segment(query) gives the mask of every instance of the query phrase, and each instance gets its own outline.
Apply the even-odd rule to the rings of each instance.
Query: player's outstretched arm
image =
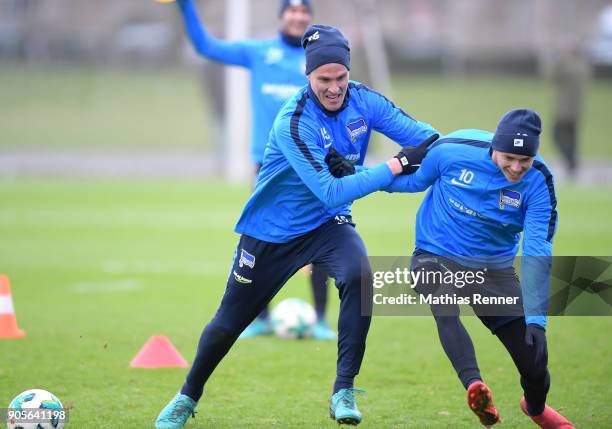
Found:
[[[306,185],[324,204],[330,207],[337,207],[351,202],[388,186],[396,175],[401,173],[401,167],[395,159],[396,169],[385,163],[372,168],[362,170],[354,174],[339,178],[334,177],[330,172],[325,161],[326,153],[319,141],[319,133],[306,127],[301,127],[297,130],[290,127],[290,119],[286,118],[276,122],[274,130],[280,148],[291,166]]]
[[[248,42],[229,42],[217,39],[211,36],[201,22],[197,10],[194,0],[178,0],[177,3],[182,16],[186,33],[190,40],[194,48],[201,56],[226,64],[246,67],[250,67],[250,56],[251,48]]]
[[[552,241],[556,230],[557,222],[556,197],[552,175],[543,164],[534,164],[534,168],[540,169],[543,173],[542,182],[533,186],[525,199],[526,209],[523,238],[521,272],[521,283],[526,322],[528,324],[536,324],[543,328],[546,328],[546,316],[548,308],[550,281],[550,273],[552,262]]]
[[[396,178],[394,182],[395,184],[396,192],[415,192],[426,189],[429,185],[429,181],[424,181],[424,175],[420,174],[417,181],[414,173],[420,168],[429,147],[439,138],[438,134],[434,134],[421,143],[417,146],[406,146],[392,159],[387,163],[394,172],[403,175],[412,175],[412,179],[402,179]],[[360,166],[356,167],[333,148],[331,148],[325,157],[325,161],[328,166],[330,172],[334,177],[339,178],[354,174],[359,171],[365,171],[368,167]],[[421,188],[415,187],[418,182]],[[391,192],[388,186],[385,190]]]

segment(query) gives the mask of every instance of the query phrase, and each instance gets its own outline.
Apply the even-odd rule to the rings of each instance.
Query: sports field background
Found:
[[[194,72],[170,70],[155,72],[148,70],[101,70],[96,68],[56,66],[34,67],[2,63],[0,69],[0,126],[0,150],[49,150],[53,149],[127,151],[137,149],[152,151],[210,150],[213,120],[209,103],[201,100],[205,91]],[[529,107],[538,111],[543,118],[542,153],[548,160],[557,156],[551,140],[553,94],[550,82],[544,79],[490,76],[445,79],[438,76],[412,75],[395,75],[393,81],[393,100],[409,114],[438,128],[445,133],[462,128],[479,128],[493,131],[501,115],[512,108]],[[588,87],[581,131],[580,153],[588,160],[612,160],[612,145],[608,144],[609,116],[612,105],[612,80],[593,80]]]
[[[28,335],[24,340],[0,340],[0,408],[22,390],[38,387],[50,390],[72,409],[70,429],[150,428],[161,407],[178,391],[186,370],[129,370],[128,364],[150,335],[167,334],[189,362],[193,357],[199,334],[218,304],[237,240],[232,228],[249,194],[248,186],[236,187],[217,181],[107,179],[96,180],[1,176],[0,181],[0,271],[11,277],[18,322]],[[57,68],[37,69],[1,65],[0,78],[0,151],[51,151],[56,149],[161,152],[206,150],[209,124],[200,98],[201,90],[193,75],[184,72],[142,73]],[[336,344],[267,338],[239,341],[210,380],[196,417],[187,428],[333,428],[337,425],[327,417],[327,404],[335,371]],[[365,416],[362,428],[471,428],[480,426],[465,404],[464,392],[438,342],[433,320],[426,318],[375,318],[368,340],[368,348],[357,386],[368,390],[358,403]],[[612,368],[611,319],[590,317],[552,318],[548,328],[552,385],[549,401],[580,428],[612,427]],[[406,111],[446,131],[465,126],[491,128],[506,109],[523,105],[538,109],[548,120],[551,100],[546,81],[490,78],[469,81],[397,76],[395,101]],[[560,221],[554,249],[557,255],[612,255],[612,237],[609,214],[612,210],[612,185],[597,183],[574,185],[566,182],[558,187]],[[421,196],[378,194],[356,202],[353,214],[371,255],[405,255],[412,251],[414,241],[413,220]],[[521,392],[516,372],[501,345],[473,318],[464,320],[473,336],[483,375],[492,389],[503,421],[499,428],[533,428],[517,407]],[[590,87],[583,139],[585,156],[591,160],[612,160],[612,150],[607,140],[612,96],[612,84],[598,81]],[[278,297],[310,297],[306,277],[299,272]],[[329,321],[337,319],[338,299],[330,286]],[[546,155],[554,155],[547,137],[543,149]]]

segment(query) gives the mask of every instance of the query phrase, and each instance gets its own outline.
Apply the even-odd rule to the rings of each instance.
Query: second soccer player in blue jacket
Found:
[[[520,374],[524,397],[521,401],[521,409],[541,428],[569,429],[574,427],[566,419],[545,403],[550,384],[547,362],[546,322],[553,237],[557,226],[557,204],[553,176],[541,157],[537,154],[542,123],[537,113],[526,108],[509,111],[501,120],[495,134],[478,130],[463,130],[447,135],[432,144],[418,171],[413,175],[397,178],[388,190],[396,192],[419,192],[430,188],[417,213],[416,232],[416,249],[412,262],[413,271],[461,274],[478,271],[483,275],[484,282],[468,285],[442,284],[440,276],[430,284],[417,286],[417,292],[439,298],[466,297],[480,320],[498,337],[510,354]],[[468,404],[486,427],[499,422],[499,413],[493,404],[491,392],[482,380],[471,339],[460,320],[458,304],[431,304],[442,345],[467,392]],[[521,283],[517,277],[512,263],[519,249],[522,232]],[[511,305],[490,305],[493,299],[483,302],[482,298],[514,298]]]

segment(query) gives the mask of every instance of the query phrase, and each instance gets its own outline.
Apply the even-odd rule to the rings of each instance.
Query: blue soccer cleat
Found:
[[[329,411],[330,409],[330,417],[335,420],[338,424],[357,425],[362,421],[362,415],[358,409],[355,400],[355,394],[363,394],[365,390],[349,388],[351,389],[340,389],[337,393],[333,394],[330,400]]]
[[[178,393],[164,408],[160,413],[155,423],[155,427],[158,429],[178,429],[183,427],[186,423],[189,417],[191,416],[195,418],[195,408],[198,403],[189,397],[189,396]]]
[[[243,339],[272,334],[273,331],[271,323],[269,319],[265,319],[257,318],[243,331],[239,337],[239,339]]]
[[[317,340],[334,340],[337,338],[336,334],[328,325],[324,319],[321,319],[314,325],[312,333],[312,337]]]

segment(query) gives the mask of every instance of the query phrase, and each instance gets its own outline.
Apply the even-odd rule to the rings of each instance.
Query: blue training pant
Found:
[[[338,326],[338,345],[337,378],[351,381],[359,372],[365,349],[365,343],[371,320],[370,316],[361,316],[361,287],[363,282],[367,289],[371,288],[372,279],[365,246],[349,217],[337,216],[314,230],[287,243],[269,243],[243,234],[240,238],[222,301],[214,317],[205,328],[200,339],[196,356],[181,392],[197,401],[201,397],[205,383],[241,333],[297,271],[310,263],[318,264],[335,280],[341,302]]]

